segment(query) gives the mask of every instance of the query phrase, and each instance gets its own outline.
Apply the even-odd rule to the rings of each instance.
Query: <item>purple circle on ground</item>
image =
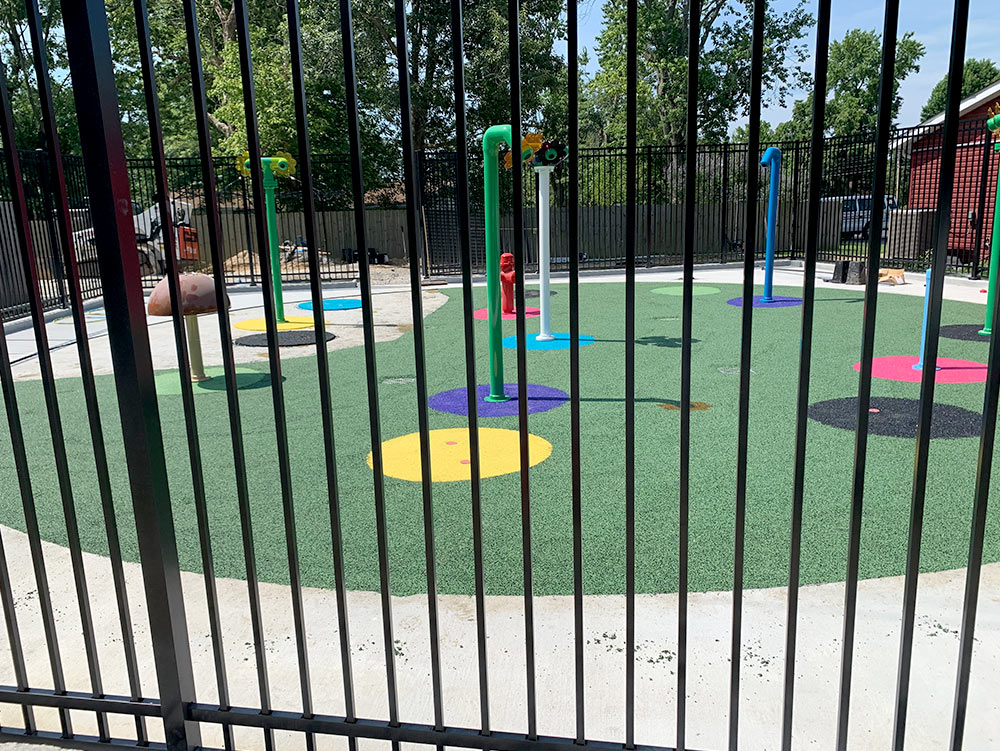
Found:
[[[773,296],[771,302],[762,302],[763,295],[755,295],[753,298],[753,308],[776,308],[797,306],[802,304],[802,298],[793,297]],[[741,296],[727,300],[727,304],[732,306],[741,307],[743,298]]]
[[[512,398],[504,402],[489,402],[484,400],[489,393],[489,385],[478,385],[477,390],[477,408],[479,417],[505,417],[518,415],[518,387],[516,383],[506,383],[503,392]],[[537,384],[526,384],[527,393],[528,413],[534,413],[548,411],[566,403],[569,399],[568,394],[560,389]],[[438,411],[464,416],[468,414],[467,388],[463,387],[438,393],[430,397],[428,401],[430,407]]]

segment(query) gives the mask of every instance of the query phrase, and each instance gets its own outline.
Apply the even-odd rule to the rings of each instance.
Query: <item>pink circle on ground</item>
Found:
[[[936,360],[938,368],[934,383],[981,383],[986,381],[987,373],[987,364],[979,362],[941,357]],[[872,377],[888,380],[907,382],[921,382],[923,370],[915,370],[912,366],[918,362],[919,358],[915,356],[886,356],[872,359]],[[853,365],[854,371],[860,371],[862,363],[858,362]]]
[[[474,318],[482,320],[488,319],[488,308],[482,308],[474,311]],[[530,307],[525,307],[525,317],[528,318],[536,317],[540,315],[540,311],[538,308]],[[516,311],[513,313],[506,313],[502,314],[502,320],[516,320]]]

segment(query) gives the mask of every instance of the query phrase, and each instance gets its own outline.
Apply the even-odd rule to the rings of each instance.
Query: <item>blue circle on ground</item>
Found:
[[[345,310],[358,309],[362,307],[361,300],[348,298],[334,298],[330,299],[324,299],[323,304],[323,310],[328,311]],[[298,307],[305,310],[313,310],[313,303],[311,300],[299,304]]]
[[[771,301],[766,303],[762,301],[763,295],[754,295],[752,304],[753,308],[776,308],[797,306],[802,304],[802,298],[793,297],[773,296]],[[742,307],[742,297],[737,297],[728,300],[727,304],[733,306]]]
[[[560,333],[552,332],[554,339],[549,341],[537,341],[537,334],[528,335],[525,344],[526,350],[566,350],[571,348],[571,339],[569,333]],[[517,335],[503,337],[502,342],[505,349],[517,349]],[[595,337],[581,334],[579,338],[579,345],[582,347],[595,343]]]
[[[504,402],[489,402],[484,400],[489,393],[489,385],[477,385],[477,412],[479,417],[506,417],[519,415],[518,388],[517,383],[506,383],[504,387],[504,393],[511,398]],[[548,411],[562,405],[569,400],[568,394],[560,389],[536,384],[526,384],[528,412],[533,413]],[[463,387],[434,394],[428,401],[429,406],[438,411],[464,416],[468,416],[468,404],[467,389]]]

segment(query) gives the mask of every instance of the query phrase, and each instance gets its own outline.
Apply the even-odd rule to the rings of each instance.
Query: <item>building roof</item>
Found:
[[[996,98],[1000,97],[1000,79],[961,101],[959,108],[959,115],[963,116],[984,105],[989,103]],[[932,126],[944,123],[944,111],[919,124],[922,126]]]

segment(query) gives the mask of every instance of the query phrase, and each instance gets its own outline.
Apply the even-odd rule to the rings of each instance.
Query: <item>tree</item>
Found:
[[[971,58],[965,61],[962,83],[961,98],[965,99],[1000,79],[1000,70],[994,62],[988,59],[981,59]],[[948,77],[946,74],[933,88],[927,102],[921,111],[921,120],[925,121],[943,112],[946,104]]]
[[[638,9],[639,48],[638,52],[637,135],[640,144],[662,143],[683,144],[685,131],[687,81],[687,2],[683,0],[645,0]],[[723,140],[732,121],[746,116],[748,112],[753,0],[709,0],[703,4],[700,45],[698,110],[701,137],[712,140]],[[587,134],[594,144],[625,143],[626,43],[626,0],[604,0],[605,27],[598,37],[596,53],[600,68],[586,89],[591,104],[602,115],[596,131]],[[767,99],[783,105],[789,95],[808,80],[801,67],[807,53],[801,39],[814,21],[801,0],[785,12],[768,11],[766,18],[762,89]]]
[[[875,31],[854,29],[847,32],[842,40],[831,42],[829,53],[825,131],[829,136],[848,136],[871,133],[876,129],[879,112],[879,88],[881,61],[881,36]],[[925,46],[915,39],[912,32],[907,32],[899,39],[896,50],[891,118],[895,124],[902,102],[899,92],[899,84],[911,74],[919,71],[919,61],[925,53]],[[811,92],[806,98],[795,102],[791,120],[777,126],[776,137],[780,139],[806,139],[810,137],[813,108],[813,97]]]

